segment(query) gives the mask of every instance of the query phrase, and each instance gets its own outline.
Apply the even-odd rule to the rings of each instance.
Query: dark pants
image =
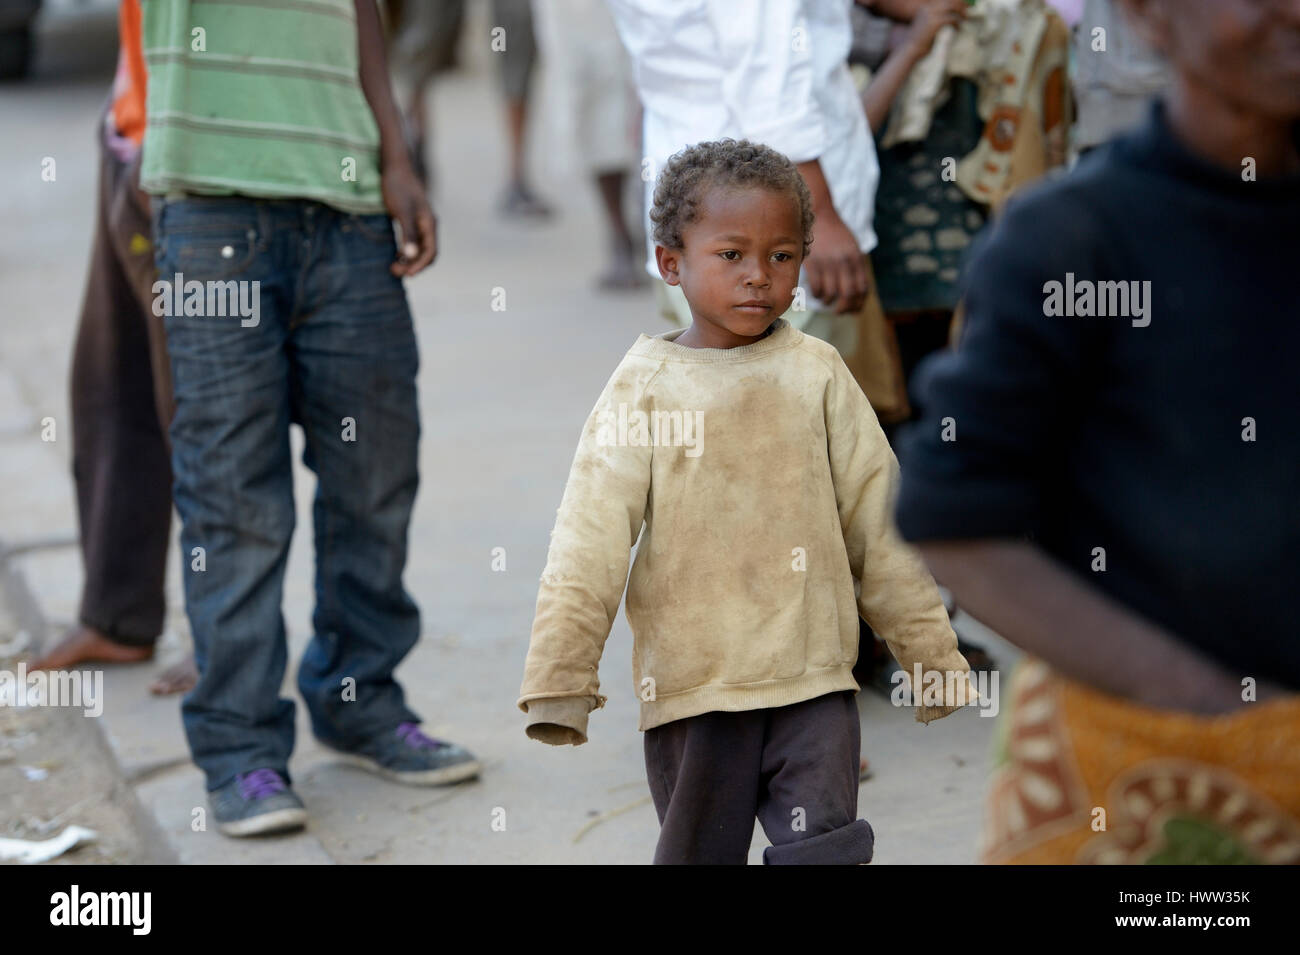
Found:
[[[230,197],[156,202],[154,207],[158,265],[162,280],[210,290],[216,298],[167,314],[166,325],[177,406],[171,429],[186,601],[200,677],[181,709],[191,752],[213,791],[240,774],[266,767],[285,775],[294,740],[294,704],[279,694],[288,661],[281,608],[284,572],[295,519],[289,424],[301,424],[305,438],[304,463],[318,476],[313,509],[315,564],[314,630],[296,677],[318,738],[344,748],[418,718],[408,708],[392,672],[419,639],[420,612],[403,586],[409,520],[418,484],[417,344],[402,282],[389,271],[397,252],[388,215],[349,215],[309,201],[265,201]]]
[[[166,433],[172,402],[162,319],[153,315],[151,289],[155,274],[149,214],[143,195],[135,188],[134,171],[104,146],[102,117],[97,127],[101,160],[93,248],[70,376],[74,472],[85,574],[79,620],[123,644],[151,646],[161,631],[164,615],[164,574],[171,519],[171,473]]]
[[[662,829],[653,861],[657,864],[745,864],[756,816],[773,845],[764,852],[765,864],[859,864],[871,861],[874,839],[870,824],[857,818],[860,730],[854,691],[842,691],[784,707],[736,712],[710,712],[652,728],[644,734],[647,777]]]

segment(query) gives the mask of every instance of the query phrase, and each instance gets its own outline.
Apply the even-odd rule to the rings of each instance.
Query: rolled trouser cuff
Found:
[[[98,618],[83,612],[78,617],[78,622],[83,626],[101,633],[113,642],[127,647],[151,647],[156,645],[161,635],[162,626],[149,623],[141,625],[130,623],[125,627],[101,622]]]
[[[874,833],[867,820],[860,819],[843,827],[802,840],[779,846],[771,846],[764,851],[764,865],[853,865],[869,863],[873,857]]]

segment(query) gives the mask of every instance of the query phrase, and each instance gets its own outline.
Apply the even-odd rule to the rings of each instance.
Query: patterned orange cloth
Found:
[[[977,0],[960,26],[941,29],[930,52],[913,68],[896,99],[880,144],[886,149],[903,142],[920,142],[927,137],[934,114],[947,94],[951,77],[969,78],[978,88],[978,112],[986,127],[976,147],[957,164],[955,184],[971,199],[996,209],[1019,187],[1066,161],[1068,128],[1071,106],[1068,73],[1071,33],[1057,13],[1039,0]]]
[[[1069,119],[1072,106],[1068,78],[1070,32],[1055,11],[1043,10],[1041,32],[1036,33],[1037,45],[1027,47],[1024,68],[1018,71],[1006,68],[996,71],[981,92],[982,102],[988,109],[984,134],[974,150],[957,164],[957,184],[970,198],[999,209],[1016,190],[1066,162]],[[1025,7],[1030,10],[1042,4],[1026,0]],[[1012,44],[1018,57],[1021,53],[1021,43]]]
[[[987,803],[982,861],[995,864],[1261,864],[1300,864],[1300,696],[1249,705],[1231,714],[1209,717],[1143,707],[1065,679],[1040,661],[1028,659],[1018,667],[1010,682]]]

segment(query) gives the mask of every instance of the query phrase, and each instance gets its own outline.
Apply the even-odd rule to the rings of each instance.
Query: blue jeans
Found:
[[[313,512],[316,566],[313,635],[299,667],[297,682],[318,738],[342,748],[416,718],[392,673],[419,638],[419,611],[402,584],[409,521],[418,483],[417,345],[403,285],[389,270],[397,251],[387,215],[349,215],[313,202],[190,197],[153,203],[159,279],[199,291],[191,305],[155,285],[155,310],[163,310],[177,406],[171,429],[175,502],[183,523],[181,541],[185,595],[200,679],[181,707],[192,756],[214,791],[241,773],[266,766],[285,775],[294,740],[294,703],[279,696],[288,656],[281,607],[284,570],[295,519],[289,428],[296,421],[305,433],[304,463],[318,476]]]

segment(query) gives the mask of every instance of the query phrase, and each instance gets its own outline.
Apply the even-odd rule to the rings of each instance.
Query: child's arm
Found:
[[[381,188],[386,207],[399,226],[402,240],[398,260],[390,267],[393,274],[399,276],[413,276],[432,263],[437,254],[436,221],[423,186],[411,165],[401,127],[399,114],[392,98],[381,27],[375,0],[354,0],[358,35],[359,76],[363,91],[380,133]]]
[[[839,513],[852,575],[860,582],[859,613],[883,639],[911,681],[916,663],[926,672],[969,674],[969,665],[957,648],[957,641],[937,587],[918,553],[900,538],[894,525],[893,506],[898,470],[896,459],[862,390],[837,354],[832,379],[827,391],[825,409],[829,457]],[[964,680],[956,683],[959,695],[940,706],[917,706],[917,720],[928,723],[978,699],[973,685]],[[921,688],[913,685],[913,692],[919,697]]]
[[[965,15],[965,0],[927,0],[916,15],[901,44],[892,51],[882,66],[871,78],[862,96],[863,107],[872,133],[877,133],[886,121],[893,102],[914,66],[930,51],[935,37],[943,26],[958,26]]]
[[[589,711],[604,705],[596,669],[620,604],[627,579],[631,549],[641,530],[649,493],[651,448],[618,444],[620,404],[631,413],[644,393],[643,380],[635,367],[619,366],[584,427],[558,513],[540,589],[518,705],[529,715],[528,736],[554,745],[585,743]]]
[[[1244,706],[1240,681],[1192,648],[1081,581],[1035,545],[1011,540],[980,540],[920,543],[919,549],[936,576],[949,586],[962,606],[1009,641],[1044,660],[1066,676],[1148,706],[1208,714],[1224,712]],[[1284,694],[1285,690],[1260,682],[1257,686],[1257,700]]]

